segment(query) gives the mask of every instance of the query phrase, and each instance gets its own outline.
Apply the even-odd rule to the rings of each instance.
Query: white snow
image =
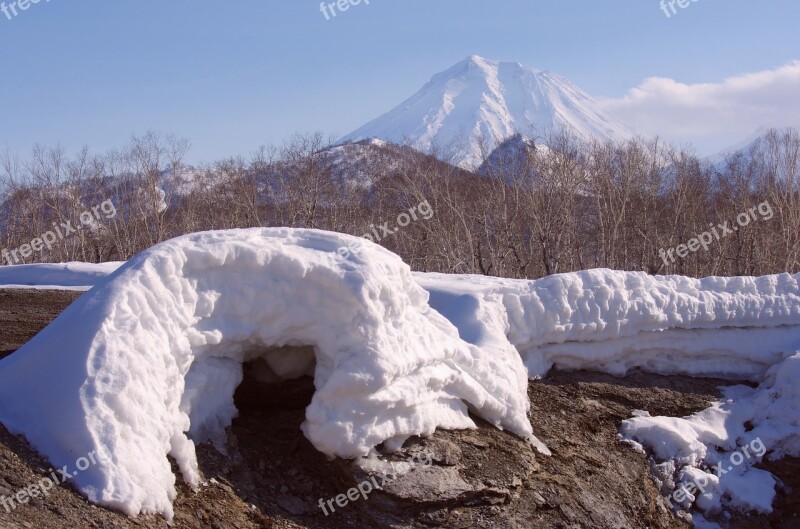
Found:
[[[12,432],[21,433],[56,466],[73,465],[76,459],[106,446],[111,456],[74,477],[74,484],[92,501],[131,514],[156,512],[171,518],[176,482],[166,455],[177,461],[186,482],[195,489],[200,482],[193,442],[218,438],[236,414],[231,397],[242,376],[242,362],[268,357],[270,349],[285,346],[314,346],[316,394],[306,411],[305,434],[322,453],[344,457],[364,456],[380,443],[398,447],[410,435],[431,435],[436,428],[474,428],[468,409],[493,424],[534,440],[528,418],[527,377],[519,356],[508,343],[492,338],[503,335],[492,320],[481,324],[488,338],[478,347],[459,340],[457,329],[427,305],[428,294],[416,284],[408,267],[396,255],[368,242],[359,256],[341,257],[337,249],[353,245],[352,237],[325,232],[282,229],[255,229],[195,234],[164,242],[131,260],[65,310],[51,325],[11,356],[0,362],[0,419]]]
[[[759,380],[770,367],[800,348],[800,288],[797,277],[787,274],[754,278],[747,277],[694,279],[678,276],[653,276],[638,272],[592,270],[556,275],[533,281],[524,281],[474,276],[454,276],[438,274],[415,274],[417,281],[431,293],[431,306],[447,316],[473,303],[505,318],[510,341],[520,353],[532,378],[543,377],[553,366],[564,369],[595,369],[623,376],[631,368],[642,368],[656,373],[713,376],[737,380],[748,379]],[[470,332],[468,325],[461,325],[461,314],[451,319],[465,334]]]
[[[336,249],[354,244],[349,236],[308,230],[254,229],[194,234],[163,243],[133,259],[66,310],[52,325],[0,365],[0,420],[13,431],[22,433],[56,465],[70,464],[78,457],[106,445],[113,457],[76,477],[76,484],[93,501],[134,514],[147,511],[171,515],[175,481],[165,455],[173,455],[189,485],[199,484],[193,442],[220,439],[236,412],[231,396],[242,378],[242,362],[256,361],[260,378],[277,381],[313,373],[317,392],[307,410],[304,433],[322,453],[345,457],[367,456],[380,442],[396,449],[410,435],[429,435],[437,428],[473,427],[466,410],[528,439],[546,454],[528,422],[527,378],[543,377],[551,368],[600,370],[621,376],[634,367],[661,374],[683,374],[755,381],[760,387],[733,386],[722,401],[689,418],[652,417],[645,411],[633,410],[621,434],[651,455],[665,496],[699,480],[704,493],[683,497],[675,504],[711,516],[730,508],[770,510],[775,478],[753,466],[769,449],[775,457],[800,454],[800,275],[700,279],[599,270],[557,275],[534,281],[413,273],[396,255],[368,242],[359,256],[340,257]],[[745,450],[752,455],[718,479],[708,474],[708,468]]]
[[[632,418],[621,425],[623,438],[637,443],[653,456],[663,494],[670,496],[693,483],[703,485],[702,494],[679,496],[678,506],[690,512],[693,507],[712,517],[729,508],[770,513],[776,480],[768,472],[754,468],[768,450],[775,459],[800,453],[800,275],[695,279],[600,270],[594,270],[549,277],[529,282],[471,276],[416,274],[417,281],[431,293],[431,306],[452,320],[467,341],[472,337],[471,321],[480,316],[471,306],[505,319],[508,338],[519,351],[532,378],[544,376],[551,368],[599,370],[622,376],[633,367],[660,374],[685,374],[762,382],[756,390],[745,386],[728,387],[724,400],[689,418],[651,417],[646,411],[632,410]],[[714,471],[714,465],[723,464],[722,471]]]
[[[478,56],[471,56],[435,76],[416,94],[390,111],[340,139],[343,143],[375,138],[401,144],[407,141],[415,148],[425,151],[435,146],[446,148],[456,141],[464,138],[467,142],[465,150],[457,155],[456,163],[468,169],[476,169],[482,161],[481,141],[485,142],[484,149],[486,156],[503,141],[516,134],[532,135],[567,130],[585,139],[594,138],[619,141],[632,137],[632,132],[603,113],[592,97],[558,74],[528,68],[518,63],[488,60]]]
[[[86,290],[107,276],[124,263],[120,262],[111,262],[95,264],[75,262],[67,263],[18,265],[10,266],[0,266],[0,288],[66,289],[75,290]]]
[[[623,436],[644,446],[658,464],[656,475],[662,485],[662,492],[669,495],[692,486],[700,492],[690,495],[681,506],[687,510],[694,506],[705,515],[716,515],[726,509],[734,509],[770,513],[775,495],[776,480],[769,472],[753,467],[769,453],[771,459],[800,455],[800,352],[773,366],[759,387],[737,386],[726,388],[724,398],[706,410],[685,418],[659,417],[636,417],[623,422],[621,430]]]

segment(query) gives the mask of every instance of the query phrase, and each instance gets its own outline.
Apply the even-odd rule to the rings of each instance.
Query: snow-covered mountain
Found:
[[[633,132],[600,111],[594,99],[567,79],[557,74],[528,68],[518,63],[487,60],[478,56],[472,56],[435,76],[416,94],[390,111],[340,139],[341,143],[377,138],[397,143],[409,142],[415,148],[425,151],[434,146],[446,147],[461,140],[466,144],[456,156],[456,163],[472,170],[480,165],[484,156],[509,137],[519,133],[533,137],[545,133],[567,130],[581,137],[620,140],[630,137]]]
[[[745,139],[706,158],[709,161],[714,164],[718,164],[723,163],[726,157],[740,153],[745,155],[749,155],[754,147],[760,142],[766,141],[767,136],[771,133],[775,134],[779,137],[783,137],[787,135],[798,135],[798,129],[793,127],[788,127],[770,128],[765,126],[761,126],[752,134]]]
[[[501,142],[486,158],[477,169],[476,173],[486,176],[503,179],[507,175],[521,175],[526,174],[533,176],[532,168],[529,159],[540,149],[548,150],[546,145],[536,145],[535,141],[522,134],[516,134]]]

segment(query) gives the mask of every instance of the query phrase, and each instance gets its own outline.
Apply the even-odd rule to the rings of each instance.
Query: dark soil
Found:
[[[80,296],[82,292],[68,291],[54,291],[12,289],[6,290],[0,289],[0,358],[7,356],[29,340],[56,317],[67,306]]]
[[[702,409],[719,396],[719,380],[634,373],[624,378],[587,372],[551,374],[547,379],[530,383],[531,419],[537,436],[553,450],[553,457],[541,456],[516,437],[480,422],[475,431],[438,431],[431,439],[410,439],[399,453],[387,457],[400,461],[411,457],[433,461],[430,466],[421,465],[371,494],[325,515],[318,502],[334,498],[368,479],[368,475],[350,461],[326,460],[299,431],[314,388],[309,379],[264,386],[247,378],[235,396],[240,413],[230,430],[225,455],[210,445],[201,445],[197,451],[207,484],[196,494],[181,484],[172,527],[192,529],[309,528],[533,528],[650,529],[690,527],[670,513],[650,477],[647,458],[617,441],[619,423],[636,409],[679,417]],[[160,528],[169,527],[161,516],[128,517],[90,504],[66,484],[8,513],[0,503],[0,529]],[[61,312],[80,293],[52,291],[0,290],[0,357],[10,354]],[[0,496],[7,496],[43,478],[50,465],[20,438],[0,427]],[[785,460],[765,466],[785,482],[772,516],[734,518],[730,528],[800,528],[800,495],[790,492],[800,486],[800,461]]]

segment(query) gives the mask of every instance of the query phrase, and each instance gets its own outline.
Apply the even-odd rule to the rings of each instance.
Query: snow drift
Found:
[[[427,294],[415,282],[408,267],[396,255],[366,242],[363,251],[344,259],[337,250],[354,244],[356,238],[324,232],[282,229],[253,229],[193,234],[163,243],[134,258],[64,311],[52,324],[0,365],[0,419],[12,432],[23,433],[58,468],[95,451],[109,456],[72,479],[89,500],[129,513],[163,513],[170,519],[176,494],[168,454],[176,460],[187,484],[197,488],[200,479],[193,442],[221,435],[236,413],[232,396],[242,377],[242,362],[263,358],[277,376],[313,371],[316,389],[302,429],[311,441],[323,453],[344,457],[363,456],[383,441],[395,446],[411,435],[431,435],[436,428],[474,428],[467,407],[493,424],[529,438],[527,379],[521,360],[507,341],[487,340],[478,347],[459,340],[457,329],[427,305]],[[315,359],[286,357],[279,346],[314,346]],[[502,336],[502,329],[490,329],[499,322],[480,323],[487,336]]]
[[[0,285],[4,288],[32,288],[83,289],[93,285],[107,276],[123,264],[119,262],[110,262],[98,264],[76,262],[68,263],[43,263],[26,265],[0,266]]]
[[[754,467],[766,456],[775,459],[800,454],[800,275],[692,279],[678,276],[663,277],[605,270],[589,271],[553,276],[530,282],[482,277],[416,273],[416,278],[431,294],[431,305],[456,324],[464,337],[469,340],[469,322],[477,317],[464,313],[469,306],[507,316],[508,338],[519,351],[532,378],[543,376],[552,368],[598,370],[622,376],[634,367],[661,374],[683,374],[760,382],[760,387],[736,386],[725,389],[725,398],[704,411],[687,418],[653,417],[641,412],[621,426],[622,437],[650,453],[657,480],[675,508],[715,517],[727,509],[771,512],[777,480],[769,473]]]
[[[466,301],[505,317],[508,338],[521,355],[531,378],[541,378],[554,366],[563,369],[594,369],[622,376],[635,367],[656,373],[719,377],[734,380],[761,380],[769,368],[800,349],[800,277],[787,274],[759,277],[714,277],[695,279],[679,276],[653,276],[640,272],[590,270],[546,277],[535,281],[526,281],[474,276],[453,276],[441,274],[415,274],[416,279],[431,295],[431,306],[443,314],[463,314]],[[461,329],[460,316],[451,320]]]
[[[474,428],[468,411],[530,440],[544,453],[548,450],[533,437],[528,417],[527,377],[540,378],[552,368],[600,370],[620,375],[635,367],[663,374],[677,373],[761,382],[761,389],[737,388],[725,400],[692,419],[637,417],[623,425],[623,435],[647,448],[661,466],[664,488],[672,490],[712,464],[715,452],[732,450],[756,436],[778,455],[800,453],[796,381],[800,340],[800,277],[786,274],[756,278],[690,278],[597,270],[559,275],[534,281],[412,273],[400,258],[376,245],[348,236],[311,230],[253,229],[193,234],[163,243],[132,259],[78,300],[38,336],[0,364],[0,419],[10,430],[22,434],[56,466],[69,465],[92,451],[109,455],[73,480],[92,501],[130,513],[155,512],[171,516],[176,484],[166,455],[175,458],[187,484],[199,485],[194,442],[220,439],[236,414],[232,395],[242,379],[242,364],[257,360],[270,380],[282,380],[313,373],[316,390],[302,430],[322,453],[344,457],[362,457],[380,443],[396,448],[410,435],[429,435],[437,428]],[[754,488],[727,481],[695,504],[709,513],[728,505],[764,508],[772,500],[763,493],[764,475],[753,472]],[[339,250],[363,247],[358,253]]]
[[[634,367],[661,374],[683,374],[760,382],[759,387],[735,386],[726,389],[724,399],[702,412],[686,418],[651,417],[644,411],[622,424],[621,435],[651,456],[655,476],[673,508],[715,516],[728,509],[771,512],[777,480],[769,473],[754,467],[766,457],[800,456],[800,275],[692,279],[678,276],[659,277],[640,273],[591,270],[530,281],[435,274],[415,274],[417,281],[431,293],[431,306],[452,320],[464,337],[469,341],[471,316],[464,310],[471,305],[506,317],[508,338],[519,351],[532,378],[544,376],[551,368],[599,370],[622,376]]]

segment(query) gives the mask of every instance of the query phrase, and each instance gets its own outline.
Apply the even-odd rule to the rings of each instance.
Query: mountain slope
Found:
[[[416,94],[392,110],[342,138],[342,143],[374,138],[400,143],[407,141],[417,149],[426,150],[436,146],[446,147],[460,140],[465,144],[456,155],[456,162],[463,167],[473,169],[480,165],[482,158],[510,136],[521,133],[529,136],[566,129],[580,137],[619,140],[630,137],[632,132],[600,111],[592,97],[560,75],[528,68],[518,63],[485,60],[477,56],[472,56],[435,76]]]

